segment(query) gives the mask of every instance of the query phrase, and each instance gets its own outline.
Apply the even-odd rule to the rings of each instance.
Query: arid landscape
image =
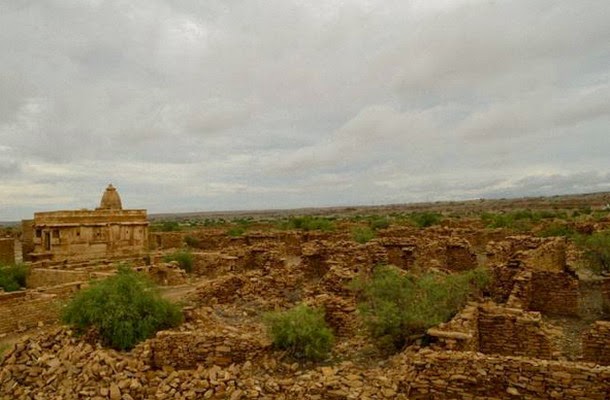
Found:
[[[610,391],[610,294],[608,193],[590,195],[387,206],[265,212],[156,216],[150,223],[146,251],[103,258],[82,253],[26,261],[25,288],[0,294],[0,399],[436,399],[440,398],[607,399]],[[113,350],[94,329],[81,334],[76,327],[60,323],[60,315],[75,295],[115,275],[120,263],[155,282],[164,298],[178,303],[184,320],[173,328],[162,330],[125,351]],[[300,306],[319,313],[332,338],[327,347],[317,339],[318,353],[309,353],[296,345],[283,346],[271,328],[270,315],[281,315]],[[24,234],[18,226],[6,229],[4,242],[21,243]],[[407,301],[389,313],[387,307],[394,299]],[[405,278],[416,286],[395,286]],[[292,321],[298,325],[311,323],[307,318]],[[62,232],[56,245],[70,239]],[[304,343],[312,338],[294,333]],[[451,282],[450,286],[435,286],[434,282]],[[18,255],[20,246],[10,248]]]
[[[0,400],[447,400],[610,400],[610,0],[63,0],[23,1],[0,1]]]

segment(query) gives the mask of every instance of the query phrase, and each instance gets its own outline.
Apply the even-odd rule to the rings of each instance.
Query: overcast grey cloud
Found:
[[[26,218],[35,210],[95,207],[107,182],[117,185],[127,207],[147,208],[152,212],[237,209],[381,203],[567,193],[610,190],[610,3],[605,0],[485,0],[372,0],[316,1],[138,0],[122,1],[86,0],[0,1],[0,220]]]

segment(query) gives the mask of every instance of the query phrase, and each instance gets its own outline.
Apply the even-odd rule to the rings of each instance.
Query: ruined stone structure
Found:
[[[81,260],[135,256],[143,254],[148,249],[148,224],[146,210],[123,210],[118,191],[110,184],[104,193],[99,207],[94,210],[80,210],[45,212],[34,213],[34,220],[23,220],[24,248],[33,249],[26,256],[26,260],[34,261],[47,260],[54,262],[76,261]]]
[[[12,238],[0,238],[0,264],[10,265],[15,263],[15,247],[14,249],[15,240]]]

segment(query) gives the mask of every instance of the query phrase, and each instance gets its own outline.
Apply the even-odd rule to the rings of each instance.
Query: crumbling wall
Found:
[[[584,363],[542,360],[520,357],[509,357],[497,355],[489,355],[471,352],[440,352],[429,350],[424,350],[406,359],[405,383],[410,399],[416,400],[427,399],[499,399],[510,398],[531,400],[538,399],[558,399],[571,400],[594,399],[607,399],[610,379],[610,367],[602,367]]]
[[[0,265],[13,265],[15,262],[15,238],[0,238]]]
[[[604,305],[605,308],[607,313],[610,314],[610,278],[605,278],[607,279],[604,279],[601,285],[602,296]]]
[[[523,253],[524,266],[528,269],[543,271],[549,271],[560,272],[565,270],[566,266],[566,238],[556,237],[558,238],[548,238],[541,242],[539,246],[535,248]]]
[[[479,351],[486,354],[517,355],[546,359],[551,359],[556,351],[554,344],[557,333],[543,323],[540,313],[534,312],[528,312],[518,309],[513,309],[491,305],[481,305],[478,312],[478,331]]]
[[[179,267],[177,262],[175,261],[168,263],[161,263],[145,266],[135,268],[135,270],[145,274],[154,282],[159,285],[166,286],[170,286],[181,285],[187,283],[187,276],[185,271]]]
[[[583,360],[588,361],[603,365],[610,365],[610,321],[596,321],[587,332],[583,335]]]
[[[415,238],[403,237],[389,237],[385,236],[377,240],[379,244],[386,249],[388,262],[400,268],[408,270],[414,265],[416,257],[415,251],[417,246]]]
[[[50,323],[58,320],[59,310],[59,306],[57,302],[58,296],[53,294],[19,291],[21,292],[0,293],[0,334],[17,332],[22,331],[36,327],[41,323]]]
[[[526,308],[528,310],[535,311],[539,311],[549,315],[568,316],[577,316],[579,313],[579,282],[577,278],[566,272],[559,273],[547,271],[533,271],[531,277],[531,290],[530,301]]]
[[[149,235],[148,242],[151,249],[160,249],[179,248],[183,247],[184,241],[185,233],[179,232],[150,232]]]
[[[432,347],[436,349],[463,351],[478,351],[479,347],[478,326],[478,305],[472,302],[465,307],[450,321],[446,323],[442,323],[435,327],[428,329],[427,334],[433,338]]]
[[[209,332],[191,331],[185,332],[163,331],[157,333],[156,337],[146,343],[150,348],[151,362],[153,366],[158,368],[169,366],[179,369],[195,369],[201,365],[208,368],[215,365],[226,367],[232,364],[240,364],[261,354],[268,345],[262,342],[258,334],[240,332],[237,328],[227,327],[217,332]]]
[[[477,258],[471,247],[470,243],[466,239],[452,237],[446,244],[446,266],[448,270],[458,272],[473,269],[477,267]]]
[[[84,270],[66,270],[39,268],[30,268],[26,281],[27,288],[49,287],[69,283],[75,282],[88,281],[91,277],[91,272]]]
[[[241,297],[241,290],[247,283],[247,278],[242,275],[244,274],[227,274],[212,280],[201,283],[196,289],[191,298],[198,303],[205,304],[212,302],[216,302],[222,304],[230,303]]]
[[[239,256],[232,254],[226,254],[218,252],[193,252],[194,261],[192,274],[210,277],[214,277],[228,273],[231,271],[235,271],[242,268],[245,259],[244,255]]]

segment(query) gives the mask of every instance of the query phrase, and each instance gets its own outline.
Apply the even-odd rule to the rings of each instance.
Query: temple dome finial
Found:
[[[110,183],[104,192],[101,200],[99,209],[115,209],[119,210],[122,209],[122,205],[120,197],[115,187]]]

